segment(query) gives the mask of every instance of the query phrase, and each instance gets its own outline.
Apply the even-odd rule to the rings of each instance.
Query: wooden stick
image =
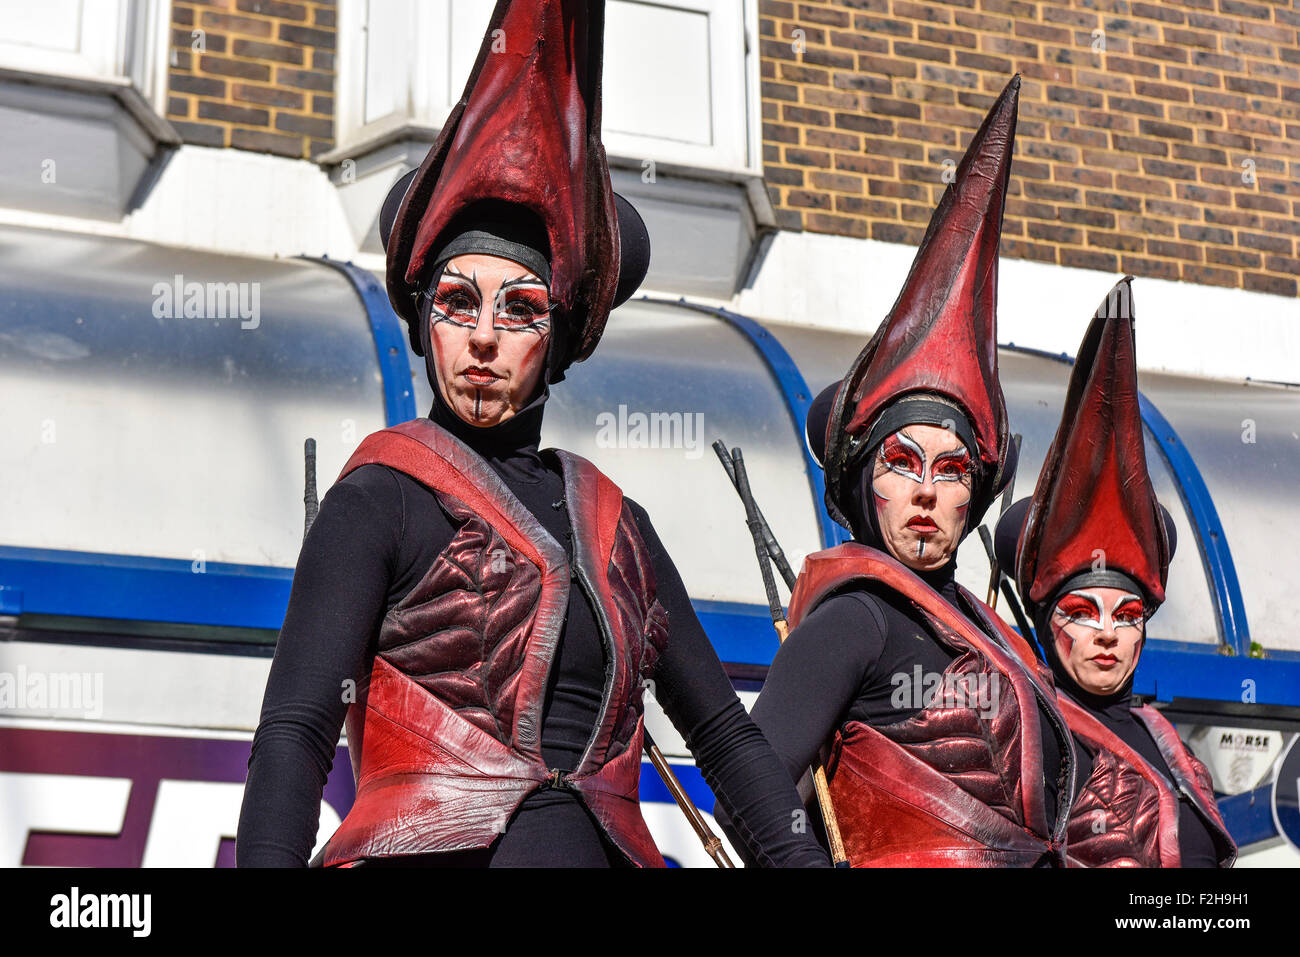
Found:
[[[834,866],[838,868],[851,867],[844,847],[824,768],[820,762],[815,762],[812,767],[814,786],[816,796],[826,829]],[[784,618],[775,623],[779,640],[782,644],[788,636],[788,625]]]
[[[644,735],[644,750],[656,771],[662,779],[703,845],[706,851],[720,869],[735,868],[727,854],[720,838],[713,832],[678,780],[665,758],[647,731]]]
[[[747,522],[751,531],[773,622],[780,643],[784,643],[788,634],[788,625],[778,599],[770,561],[771,556],[761,531],[762,524],[749,482],[741,450],[737,447],[731,450],[732,473],[735,486],[745,507]],[[816,796],[826,829],[834,867],[850,867],[842,841],[823,766],[817,761],[812,767]]]
[[[316,443],[314,438],[306,438],[304,445],[305,479],[304,484],[304,541],[318,513],[319,509],[317,490],[316,457]]]

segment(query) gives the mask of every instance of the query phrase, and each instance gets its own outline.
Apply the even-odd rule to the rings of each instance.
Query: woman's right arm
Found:
[[[884,649],[885,620],[873,596],[858,592],[837,594],[821,603],[790,634],[778,650],[750,716],[772,748],[794,784],[798,786],[823,747],[840,727]],[[719,803],[713,813],[735,847],[744,849],[726,811]],[[811,801],[811,786],[807,793],[799,792],[805,802]]]
[[[329,490],[300,552],[284,623],[277,643],[252,748],[236,843],[237,866],[306,866],[318,828],[321,795],[332,764],[346,710],[345,681],[363,682],[373,657],[375,639],[384,615],[404,520],[401,489],[392,473],[380,466],[363,466]]]

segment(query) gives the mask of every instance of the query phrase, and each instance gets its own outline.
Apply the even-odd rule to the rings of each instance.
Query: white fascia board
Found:
[[[183,145],[176,152],[139,208],[115,222],[0,207],[0,223],[122,237],[163,244],[198,248],[234,255],[271,256],[323,255],[352,260],[358,251],[337,191],[324,170],[314,162],[240,150]]]
[[[1139,277],[1133,281],[1139,366],[1144,369],[1223,378],[1300,382],[1300,299],[1242,290]],[[865,341],[892,307],[915,257],[916,247],[840,236],[782,231],[771,237],[746,287],[725,306],[762,320],[860,332]],[[1073,355],[1097,306],[1121,275],[1002,257],[1000,265],[998,339],[1002,343]]]

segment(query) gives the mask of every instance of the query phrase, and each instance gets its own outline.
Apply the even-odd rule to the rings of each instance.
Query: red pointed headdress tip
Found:
[[[854,491],[840,487],[863,448],[863,440],[887,407],[909,393],[926,393],[956,406],[970,422],[987,480],[985,492],[1001,485],[1009,440],[1004,397],[998,380],[996,329],[998,259],[1002,221],[1013,156],[1020,82],[1014,76],[998,97],[975,134],[933,214],[902,290],[889,314],[848,372],[827,427],[827,501],[833,513],[845,514],[840,498]],[[992,497],[982,503],[973,501],[970,513],[972,527]]]
[[[1054,598],[1065,584],[1083,575],[1101,584],[1116,573],[1139,586],[1152,608],[1163,601],[1171,552],[1164,518],[1148,472],[1137,380],[1131,277],[1125,277],[1112,288],[1094,316],[1081,344],[1067,392],[1062,419],[1035,488],[1016,560],[1017,585],[1032,606],[1039,607]]]
[[[427,274],[444,233],[484,202],[507,203],[541,223],[549,242],[552,299],[560,304],[568,329],[567,350],[559,369],[590,354],[600,337],[613,302],[618,279],[619,241],[616,212],[605,153],[600,138],[604,0],[498,0],[464,91],[402,200],[387,245],[387,279],[391,303],[412,327],[412,345],[420,352],[414,297],[430,278]]]

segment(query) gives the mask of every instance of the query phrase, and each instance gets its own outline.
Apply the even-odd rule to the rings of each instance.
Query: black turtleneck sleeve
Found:
[[[868,587],[837,593],[821,603],[790,634],[776,654],[759,698],[752,709],[752,718],[772,744],[794,782],[799,781],[840,726],[852,719],[877,726],[910,717],[921,709],[909,698],[897,707],[895,674],[911,675],[918,665],[924,673],[942,673],[957,653],[935,640],[906,613],[895,595]]]
[[[321,794],[333,761],[347,707],[344,691],[349,681],[360,683],[368,672],[380,623],[395,594],[413,586],[410,568],[404,573],[396,567],[405,523],[402,492],[395,475],[384,467],[368,464],[330,488],[302,548],[295,572],[288,606],[270,670],[258,726],[253,741],[236,842],[237,866],[305,866],[318,828]],[[436,528],[428,528],[431,548],[440,533]],[[450,540],[450,527],[444,519],[443,544]]]
[[[826,867],[830,861],[806,829],[795,826],[803,809],[792,782],[765,737],[745,711],[697,617],[678,572],[642,507],[628,500],[639,530],[651,556],[655,573],[658,599],[668,614],[670,632],[665,652],[656,665],[654,696],[682,736],[732,825],[732,838],[746,853],[746,858],[763,866]]]

